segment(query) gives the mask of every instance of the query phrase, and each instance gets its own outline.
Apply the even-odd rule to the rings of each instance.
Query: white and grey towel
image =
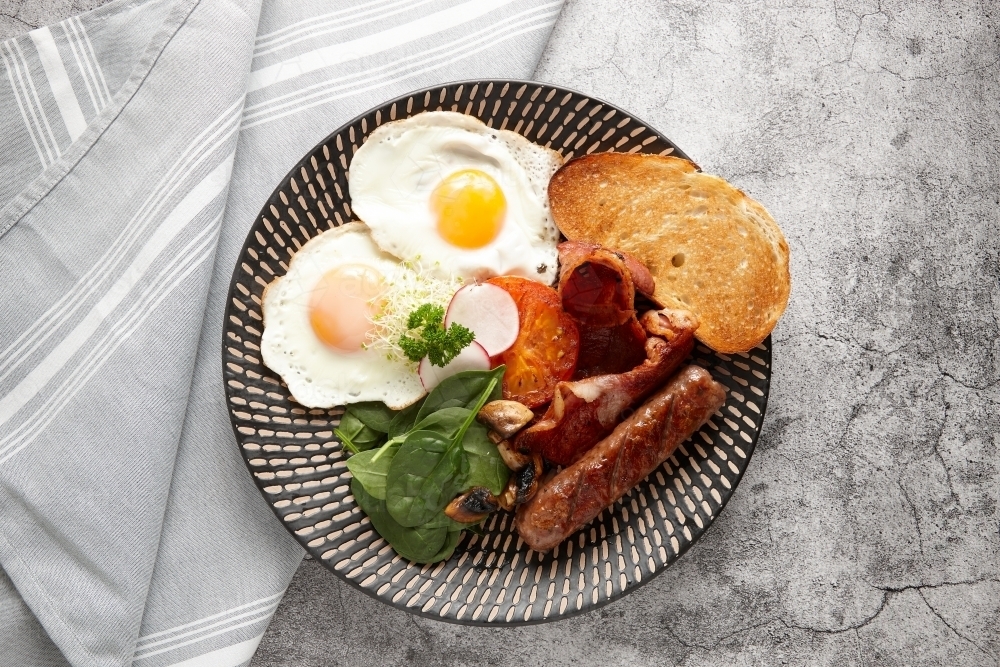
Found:
[[[0,667],[60,665],[226,667],[248,663],[303,554],[256,492],[235,444],[224,403],[219,348],[226,290],[239,248],[260,207],[290,167],[326,135],[359,112],[410,90],[452,80],[483,77],[530,78],[563,0],[354,0],[350,1],[120,0],[92,12],[0,44],[0,391]]]

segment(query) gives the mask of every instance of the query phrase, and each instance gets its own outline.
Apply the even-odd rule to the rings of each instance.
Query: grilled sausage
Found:
[[[726,392],[722,385],[714,381],[706,370],[697,366],[687,366],[666,385],[575,463],[564,469],[542,486],[532,499],[518,510],[515,521],[519,534],[531,548],[537,551],[548,551],[595,518],[603,509],[611,505],[670,456],[677,446],[704,424],[724,403]]]

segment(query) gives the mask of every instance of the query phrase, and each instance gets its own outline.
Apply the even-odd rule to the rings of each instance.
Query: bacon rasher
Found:
[[[634,304],[636,291],[651,295],[655,284],[652,275],[642,264],[627,254],[590,243],[568,241],[559,245],[560,277],[559,291],[564,310],[576,320],[580,331],[580,350],[573,379],[628,371],[640,364],[647,357],[645,348],[646,334],[637,319]]]
[[[595,444],[611,432],[626,415],[627,411],[659,387],[677,370],[693,348],[697,319],[687,311],[665,309],[660,311],[649,311],[642,316],[640,326],[649,336],[645,343],[645,361],[624,373],[596,375],[582,380],[558,383],[551,403],[540,420],[517,434],[512,445],[520,452],[537,452],[551,462],[560,465],[567,465],[575,461]]]

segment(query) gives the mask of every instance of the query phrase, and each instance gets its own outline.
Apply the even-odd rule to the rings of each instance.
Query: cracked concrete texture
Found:
[[[535,76],[615,102],[666,133],[707,171],[723,175],[766,205],[781,225],[791,246],[793,289],[789,310],[774,333],[774,378],[761,442],[735,497],[703,539],[679,562],[647,586],[598,612],[561,622],[521,629],[463,628],[411,617],[376,603],[326,575],[317,563],[306,560],[258,651],[253,665],[524,664],[720,665],[745,664],[871,665],[996,665],[1000,659],[1000,354],[1000,9],[994,3],[869,0],[632,0],[569,0]]]
[[[469,628],[420,619],[381,604],[349,588],[313,561],[304,562],[251,663],[257,667],[353,665],[578,664],[649,665],[1000,665],[1000,158],[1000,9],[990,0],[951,2],[891,0],[568,0],[536,76],[612,101],[662,130],[707,171],[723,175],[766,205],[782,226],[792,250],[793,293],[788,311],[774,333],[774,377],[763,434],[744,481],[711,529],[678,563],[637,592],[598,611],[557,623],[514,629]],[[60,19],[104,0],[0,0],[0,40]]]
[[[71,16],[94,9],[112,0],[0,0],[0,41],[17,36],[39,27],[59,22]]]

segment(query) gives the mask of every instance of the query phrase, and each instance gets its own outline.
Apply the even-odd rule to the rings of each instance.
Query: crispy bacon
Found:
[[[594,327],[581,324],[577,326],[580,332],[580,345],[577,366],[572,379],[578,380],[599,375],[624,373],[634,368],[646,358],[646,334],[634,316],[622,325],[611,327]]]
[[[636,291],[652,298],[655,288],[655,281],[650,271],[636,258],[626,252],[610,249],[606,249],[621,259],[627,269]],[[585,260],[587,256],[597,249],[603,249],[602,245],[578,241],[567,241],[560,244],[558,248],[560,263],[564,270],[567,265],[576,265]]]
[[[517,434],[513,443],[515,450],[537,452],[555,464],[568,465],[577,459],[614,429],[630,407],[641,401],[673,374],[693,348],[697,321],[691,312],[667,309],[645,313],[640,324],[651,335],[645,343],[645,361],[625,373],[597,375],[583,380],[557,383],[552,402],[540,420]]]
[[[637,285],[652,292],[653,278],[642,264],[627,254],[607,249],[595,244],[570,241],[559,245],[561,271],[559,290],[564,310],[577,321],[580,332],[580,350],[574,380],[596,375],[626,372],[645,360],[645,334],[636,317],[634,302]]]

